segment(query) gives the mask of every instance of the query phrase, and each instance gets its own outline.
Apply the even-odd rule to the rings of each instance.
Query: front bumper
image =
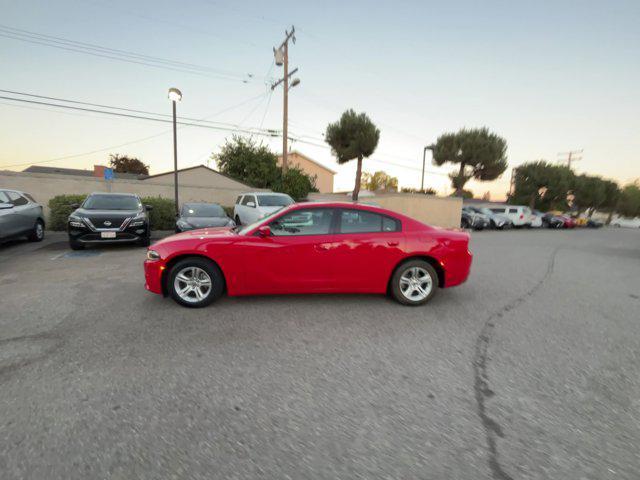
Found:
[[[163,294],[162,283],[162,276],[166,266],[162,260],[145,260],[144,264],[145,280],[145,288],[152,293]]]
[[[68,235],[70,241],[83,244],[98,244],[121,243],[134,243],[139,242],[149,237],[149,227],[145,225],[127,228],[122,231],[108,232],[112,234],[116,233],[114,238],[103,238],[102,231],[93,231],[88,228],[80,228],[69,226],[68,227]]]

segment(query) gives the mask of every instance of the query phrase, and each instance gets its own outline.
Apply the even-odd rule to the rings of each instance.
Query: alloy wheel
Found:
[[[433,286],[433,282],[431,276],[424,268],[418,267],[411,267],[404,272],[400,278],[399,283],[401,293],[404,297],[413,302],[417,302],[423,300],[428,297],[432,290]]]
[[[181,269],[175,277],[174,284],[174,288],[177,295],[186,302],[193,303],[200,302],[208,297],[211,292],[212,284],[212,279],[206,271],[198,267],[192,266]]]

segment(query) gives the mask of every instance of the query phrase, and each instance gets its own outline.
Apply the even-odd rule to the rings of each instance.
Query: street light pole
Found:
[[[178,193],[178,174],[177,151],[177,128],[176,107],[176,103],[182,99],[182,93],[176,88],[170,88],[168,94],[169,99],[172,101],[173,127],[173,142],[174,164],[174,196],[175,210],[176,216],[179,212]]]
[[[289,85],[288,83],[290,74],[288,67],[288,45],[290,38],[295,44],[295,28],[293,25],[290,31],[285,31],[286,36],[285,39],[279,47],[274,49],[275,62],[277,66],[284,65],[284,76],[281,80],[272,85],[272,91],[279,83],[283,83],[283,142],[282,165],[282,172],[286,173],[288,166],[288,95]],[[294,82],[293,86],[298,84]]]
[[[423,154],[422,174],[421,181],[421,191],[424,191],[424,179],[425,171],[426,155],[426,151],[429,150],[433,151],[433,145],[429,145],[424,147]]]

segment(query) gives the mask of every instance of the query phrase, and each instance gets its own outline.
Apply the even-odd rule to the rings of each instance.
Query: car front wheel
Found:
[[[195,257],[185,259],[177,262],[172,268],[167,279],[167,288],[172,298],[178,303],[184,306],[194,308],[198,308],[206,306],[210,304],[221,296],[224,290],[224,278],[219,268],[212,262],[204,258]]]
[[[411,260],[400,265],[393,274],[391,282],[391,293],[394,299],[400,303],[405,305],[416,306],[424,304],[430,300],[435,294],[439,285],[438,277],[434,267],[424,260]]]
[[[41,220],[37,220],[36,224],[35,224],[34,228],[28,237],[29,241],[36,242],[42,241],[44,238],[44,224]]]

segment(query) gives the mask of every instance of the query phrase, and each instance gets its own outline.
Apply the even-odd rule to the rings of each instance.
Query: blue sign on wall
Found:
[[[114,178],[114,173],[113,168],[105,168],[104,171],[104,178],[106,181],[113,180]]]

